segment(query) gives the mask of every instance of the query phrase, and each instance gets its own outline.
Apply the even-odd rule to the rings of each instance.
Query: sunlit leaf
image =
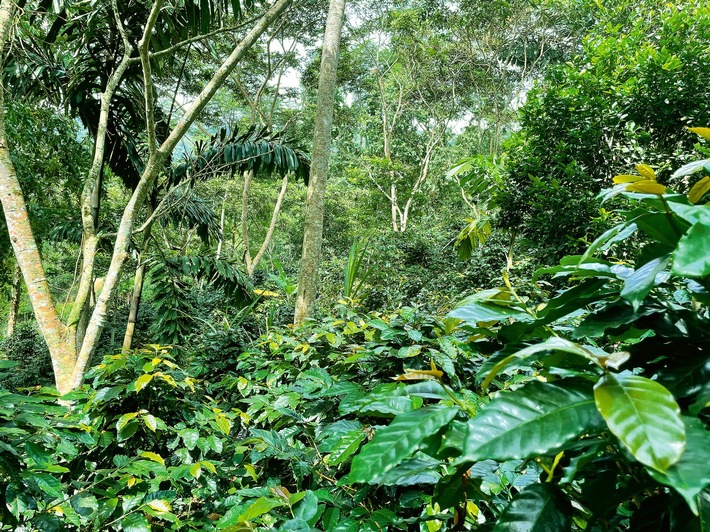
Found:
[[[137,394],[139,392],[152,380],[153,376],[152,374],[144,374],[139,377],[135,382],[135,390]]]
[[[648,165],[641,163],[643,164],[636,164],[636,168],[640,175],[644,177],[649,180],[656,180],[656,175],[654,170]]]
[[[706,176],[697,182],[691,189],[688,194],[688,199],[691,203],[695,204],[699,202],[710,190],[710,176]]]
[[[417,451],[425,439],[436,433],[459,413],[459,409],[437,405],[423,408],[397,416],[390,425],[377,430],[374,437],[353,460],[350,475],[350,482],[376,483],[390,470]]]
[[[650,194],[663,194],[667,192],[667,188],[664,186],[659,184],[654,180],[646,180],[637,182],[627,185],[625,190],[628,192],[636,192]]]
[[[673,396],[666,388],[656,382],[640,376],[627,373],[617,374],[606,374],[595,386],[595,398],[598,409],[607,422],[609,428],[629,450],[638,461],[659,471],[663,472],[678,461],[684,450],[686,441],[684,425],[680,415],[680,409]]]
[[[490,403],[484,405],[468,423],[460,461],[469,462],[491,459],[502,461],[510,459],[525,459],[551,453],[567,442],[584,432],[603,424],[595,405],[591,387],[563,381],[555,384],[534,381],[517,390],[499,392]]]
[[[707,140],[710,140],[710,128],[706,127],[692,127],[687,129],[692,132],[697,134],[703,138]]]

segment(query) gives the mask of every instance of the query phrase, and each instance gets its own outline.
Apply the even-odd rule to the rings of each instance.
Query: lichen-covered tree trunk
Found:
[[[9,307],[6,334],[8,338],[13,335],[17,322],[22,291],[22,273],[18,264],[16,265],[12,281],[10,305]]]
[[[313,314],[317,292],[321,254],[326,185],[331,143],[334,102],[337,79],[337,67],[341,33],[344,20],[345,0],[331,0],[327,19],[323,46],[318,91],[312,154],[312,160],[305,212],[305,221],[304,236],[294,320],[295,325],[301,324]]]

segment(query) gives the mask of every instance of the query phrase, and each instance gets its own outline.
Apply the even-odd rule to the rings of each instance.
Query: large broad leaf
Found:
[[[624,286],[621,292],[620,296],[632,304],[634,311],[638,309],[640,305],[657,282],[661,280],[659,275],[667,266],[670,260],[668,256],[663,256],[652,260],[640,267],[631,275],[624,280]]]
[[[494,532],[556,532],[570,529],[569,514],[563,506],[555,491],[551,486],[543,484],[536,484],[527,487],[521,491],[505,509],[497,521]]]
[[[575,383],[549,384],[536,381],[514,391],[500,393],[479,411],[478,415],[468,422],[467,433],[459,462],[471,462],[489,459],[501,461],[512,459],[525,459],[550,453],[580,434],[602,424],[602,420],[596,410],[591,388]]]
[[[659,471],[663,472],[678,461],[685,447],[686,441],[685,428],[680,415],[680,409],[673,396],[667,389],[658,383],[643,377],[627,373],[617,374],[607,374],[595,385],[595,399],[599,411],[606,420],[609,428],[631,452],[638,461]]]
[[[698,515],[698,503],[697,498],[706,486],[710,485],[710,462],[707,457],[710,450],[710,431],[706,430],[700,420],[686,417],[684,420],[686,428],[687,441],[685,450],[681,456],[680,460],[663,473],[649,469],[651,476],[659,482],[672,487],[685,499],[694,515]]]
[[[538,359],[542,356],[546,356],[551,352],[559,352],[568,353],[589,361],[601,367],[599,359],[587,349],[577,344],[559,337],[552,337],[545,341],[525,348],[499,360],[492,358],[483,364],[479,370],[478,375],[487,375],[481,385],[484,390],[488,387],[497,374],[513,363],[518,363],[522,361],[533,361]]]
[[[361,482],[376,483],[380,481],[386,473],[411,456],[418,450],[423,441],[452,420],[459,411],[455,408],[438,405],[424,408],[398,416],[394,419],[390,425],[378,430],[373,438],[353,460],[350,475],[350,483]]]
[[[677,275],[698,278],[710,275],[710,252],[710,224],[703,222],[698,222],[692,226],[688,232],[679,240],[677,248],[673,254],[673,265],[672,272]]]

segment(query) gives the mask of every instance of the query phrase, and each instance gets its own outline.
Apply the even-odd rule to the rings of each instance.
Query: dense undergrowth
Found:
[[[435,316],[411,306],[389,313],[364,312],[345,302],[335,308],[335,317],[319,319],[300,329],[277,327],[251,342],[236,334],[214,332],[211,347],[183,357],[181,369],[167,347],[151,346],[135,352],[108,356],[90,371],[86,386],[60,399],[51,388],[0,391],[0,520],[5,530],[299,530],[357,531],[364,530],[703,530],[710,525],[709,413],[710,409],[710,262],[708,258],[709,206],[698,204],[710,189],[710,176],[699,180],[686,195],[673,193],[658,183],[651,168],[640,164],[638,176],[616,176],[617,185],[604,196],[624,195],[627,203],[614,225],[584,252],[536,273],[537,290],[519,293],[504,274],[502,286],[469,296],[446,316]],[[693,180],[696,173],[710,171],[705,159],[679,169],[675,177]],[[2,362],[11,373],[16,361]]]

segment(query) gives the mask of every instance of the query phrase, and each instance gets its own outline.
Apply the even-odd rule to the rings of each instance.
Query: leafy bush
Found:
[[[16,362],[15,368],[2,382],[3,386],[13,389],[32,386],[53,384],[53,373],[48,349],[44,340],[33,322],[20,322],[16,327],[12,336],[0,342],[0,351],[5,359]]]
[[[627,529],[694,530],[710,526],[710,468],[708,464],[710,396],[710,259],[710,205],[697,205],[710,190],[710,176],[698,180],[687,196],[672,193],[656,182],[655,172],[647,165],[638,165],[640,176],[616,176],[616,187],[603,195],[607,198],[622,194],[632,201],[632,208],[622,213],[623,221],[596,239],[583,255],[565,257],[558,266],[540,270],[537,274],[565,278],[570,286],[538,306],[517,293],[511,285],[474,294],[449,314],[469,336],[469,348],[487,356],[476,373],[476,394],[460,390],[449,397],[428,396],[429,404],[397,416],[388,426],[375,431],[374,437],[353,460],[349,480],[356,484],[387,485],[391,475],[416,463],[429,462],[431,471],[441,472],[432,501],[453,527],[495,522],[497,530]],[[634,262],[620,262],[614,258],[615,245],[638,234],[643,243]],[[431,371],[405,373],[399,379],[442,383],[443,373],[432,366]],[[674,173],[676,178],[710,170],[709,160],[690,163]],[[710,139],[710,129],[700,128],[695,131]]]

